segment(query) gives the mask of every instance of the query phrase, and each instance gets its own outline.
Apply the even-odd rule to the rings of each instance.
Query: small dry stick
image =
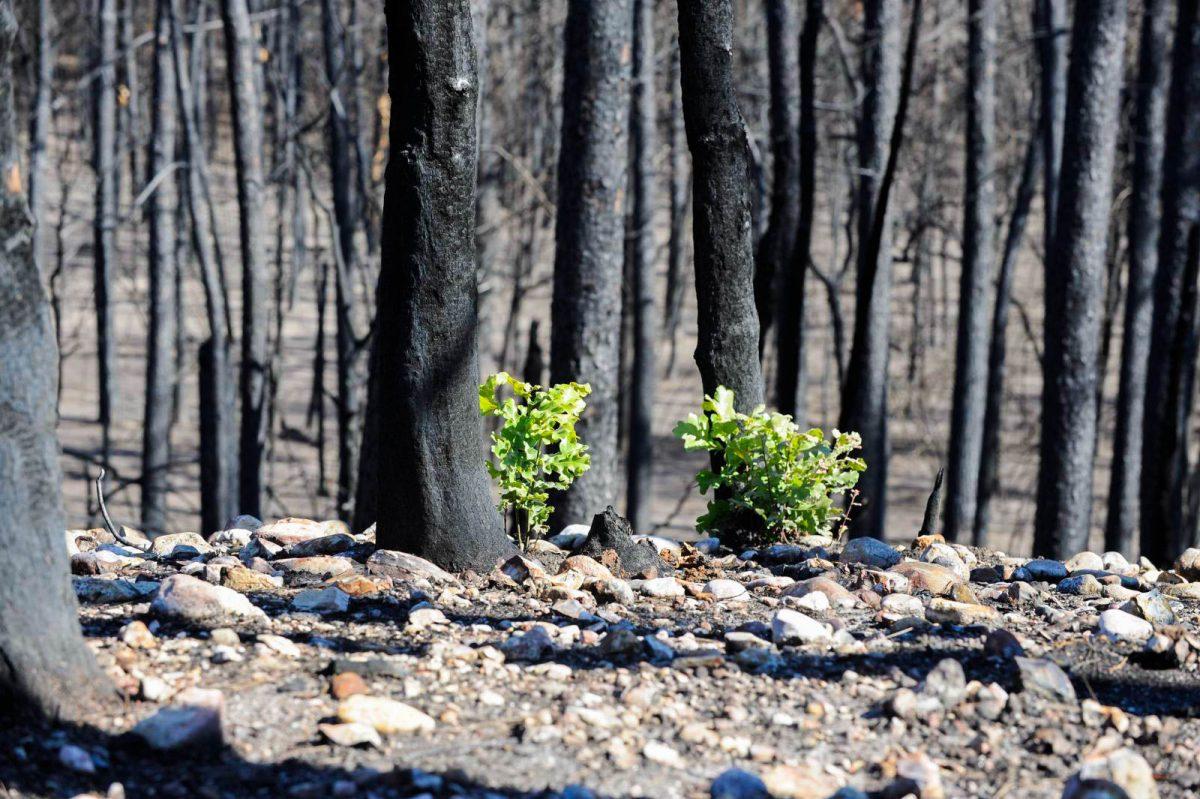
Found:
[[[108,532],[120,543],[134,549],[143,550],[143,548],[135,544],[129,540],[121,533],[113,522],[108,512],[104,498],[103,487],[103,482],[106,472],[102,466],[95,481],[95,485],[99,507]]]

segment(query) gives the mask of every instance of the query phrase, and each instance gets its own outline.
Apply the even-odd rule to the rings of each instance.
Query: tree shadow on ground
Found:
[[[597,794],[571,786],[563,791],[526,791],[504,786],[484,785],[453,769],[442,773],[412,769],[398,762],[390,769],[353,768],[309,762],[295,757],[275,762],[254,762],[244,759],[228,746],[218,749],[159,752],[149,749],[131,735],[112,735],[93,726],[0,716],[6,724],[5,745],[0,748],[0,796],[75,797],[81,794],[138,799],[145,797],[232,799],[240,797],[294,797],[312,799],[337,796],[394,797],[480,797],[514,799],[596,798]],[[57,754],[65,743],[84,748],[99,761],[93,774],[66,769]],[[119,783],[123,792],[109,792],[114,783]]]

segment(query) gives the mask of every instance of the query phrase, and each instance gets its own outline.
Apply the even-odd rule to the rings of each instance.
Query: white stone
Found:
[[[715,579],[706,583],[703,588],[703,592],[711,595],[718,600],[744,600],[748,597],[748,593],[744,585],[734,580],[726,579]]]
[[[645,595],[658,598],[680,597],[685,595],[685,588],[674,577],[662,577],[641,581],[640,590]]]
[[[433,730],[436,725],[434,719],[414,707],[392,699],[361,694],[356,694],[341,701],[337,709],[337,717],[341,722],[365,724],[384,734],[410,733]]]
[[[813,591],[798,597],[789,597],[787,603],[794,607],[821,613],[828,611],[831,606],[828,596],[824,593],[817,591]]]
[[[779,609],[774,615],[771,622],[772,638],[776,644],[799,643],[813,643],[829,641],[832,637],[832,631],[830,626],[800,612],[788,609]]]
[[[1100,613],[1099,633],[1114,641],[1145,641],[1154,634],[1154,627],[1150,622],[1119,609],[1110,609]]]

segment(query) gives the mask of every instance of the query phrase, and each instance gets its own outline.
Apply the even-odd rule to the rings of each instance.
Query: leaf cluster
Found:
[[[673,433],[683,441],[685,450],[715,453],[714,463],[720,465],[698,472],[697,481],[702,493],[716,491],[706,514],[697,519],[697,530],[719,532],[753,512],[763,523],[765,543],[779,542],[797,534],[825,534],[843,513],[833,498],[853,488],[867,464],[850,454],[862,446],[859,434],[833,431],[830,441],[819,428],[802,431],[788,415],[767,411],[760,405],[747,415],[734,409],[734,392],[723,386],[704,398],[701,414],[691,414],[677,425]]]
[[[588,447],[579,440],[575,427],[586,405],[584,398],[592,392],[589,384],[565,383],[545,388],[518,380],[504,371],[488,378],[479,388],[479,406],[481,414],[500,418],[500,427],[491,434],[493,459],[487,463],[488,472],[498,485],[501,512],[512,510],[516,517],[518,545],[525,546],[531,537],[544,532],[552,509],[548,502],[551,491],[567,489],[591,465]],[[511,389],[511,395],[501,399],[500,392],[505,385]]]

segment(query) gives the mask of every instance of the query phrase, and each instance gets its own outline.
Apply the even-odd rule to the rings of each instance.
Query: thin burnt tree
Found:
[[[987,395],[984,419],[983,447],[979,474],[973,542],[976,546],[986,546],[990,522],[991,502],[1000,489],[999,471],[1004,390],[1007,367],[1007,331],[1016,263],[1037,187],[1036,182],[1041,170],[1043,152],[1040,135],[1035,124],[1034,133],[1028,142],[1007,228],[996,286],[989,344]]]
[[[102,437],[101,452],[104,462],[111,457],[113,415],[117,406],[117,386],[118,382],[114,322],[113,278],[117,263],[116,234],[118,222],[118,179],[116,118],[117,114],[116,63],[117,53],[117,15],[116,0],[100,0],[95,64],[96,86],[93,122],[93,164],[96,175],[95,204],[93,213],[94,299],[96,321],[99,403],[99,419]]]
[[[655,294],[656,263],[653,219],[656,195],[654,161],[657,149],[656,120],[654,21],[655,3],[650,0],[633,0],[633,52],[632,99],[630,113],[630,179],[632,199],[631,228],[628,245],[631,261],[628,270],[632,278],[632,358],[626,492],[627,514],[635,530],[648,531],[653,457],[653,413],[657,379],[657,344],[659,336],[659,317]]]
[[[797,47],[796,11],[792,0],[766,0],[769,91],[769,128],[772,157],[772,177],[768,223],[756,253],[755,296],[760,325],[760,354],[775,320],[777,309],[781,312],[792,300],[779,292],[781,276],[791,267],[800,211],[799,118],[800,72]]]
[[[744,121],[734,89],[732,55],[733,10],[731,0],[682,0],[678,2],[682,104],[687,140],[692,159],[693,187],[693,237],[698,320],[698,341],[695,355],[705,393],[712,394],[719,385],[734,390],[738,408],[747,411],[763,402],[764,389],[758,352],[759,326],[754,301],[754,270],[751,204],[751,155]]]
[[[327,126],[334,215],[336,230],[335,281],[337,380],[338,464],[337,507],[344,516],[355,495],[360,440],[361,392],[358,369],[360,347],[354,328],[354,287],[352,279],[357,263],[355,241],[356,222],[355,183],[352,157],[354,145],[348,113],[350,95],[342,90],[348,85],[349,71],[346,55],[345,37],[336,0],[322,0],[322,26],[329,96]]]
[[[885,529],[889,451],[887,374],[889,359],[892,260],[889,212],[883,196],[885,169],[901,97],[901,0],[868,0],[864,7],[863,98],[857,132],[859,179],[857,194],[858,254],[854,335],[842,399],[841,428],[860,432],[863,442],[862,456],[869,466],[859,482],[865,505],[857,512],[850,532],[855,535],[883,537]],[[873,234],[877,225],[880,233],[878,247],[873,244]]]
[[[1044,258],[1048,261],[1054,246],[1055,222],[1062,164],[1067,85],[1068,0],[1033,0],[1033,19],[1039,65],[1041,116],[1040,130],[1043,150],[1043,234]]]
[[[219,242],[215,236],[215,221],[209,195],[206,151],[197,116],[202,105],[195,97],[184,39],[180,0],[169,0],[172,48],[178,102],[176,107],[182,121],[182,153],[186,161],[184,195],[191,222],[191,242],[198,264],[205,301],[208,336],[199,350],[199,407],[201,528],[206,534],[216,531],[237,512],[238,463],[236,419],[236,387],[232,349],[232,324]]]
[[[61,507],[59,449],[56,436],[58,357],[50,306],[32,250],[33,227],[26,201],[14,107],[12,55],[19,31],[10,0],[0,0],[0,174],[0,235],[5,243],[0,256],[0,383],[0,480],[0,497],[0,577],[0,637],[0,707],[31,712],[54,718],[82,715],[95,704],[116,698],[85,642],[77,619],[77,609],[63,537],[65,523]]]
[[[29,200],[35,228],[34,255],[43,274],[47,270],[43,240],[47,230],[47,184],[49,177],[49,141],[53,117],[52,99],[55,70],[56,49],[55,44],[55,20],[50,0],[37,0],[37,31],[36,76],[30,134],[30,161]]]
[[[220,0],[226,52],[226,69],[230,98],[239,213],[239,239],[242,263],[241,358],[239,370],[240,418],[239,449],[239,512],[258,516],[261,512],[263,457],[269,420],[266,406],[270,355],[268,343],[269,317],[269,271],[266,253],[266,191],[263,163],[263,111],[259,89],[258,68],[259,40],[254,30],[246,0]]]
[[[171,454],[170,435],[177,378],[175,352],[178,320],[176,316],[176,238],[175,231],[177,197],[175,175],[176,125],[176,90],[168,0],[157,0],[155,11],[152,117],[152,130],[148,163],[154,187],[148,201],[146,214],[149,225],[150,322],[148,335],[142,457],[141,510],[142,525],[145,530],[165,531],[168,468]]]
[[[988,369],[995,208],[993,179],[996,130],[995,65],[997,0],[969,0],[966,108],[966,139],[963,256],[960,284],[954,386],[950,432],[945,530],[948,540],[965,539],[973,530],[976,518],[978,483],[982,453]]]
[[[475,280],[476,62],[468,0],[389,0],[386,5],[390,94],[395,111],[390,120],[391,153],[387,171],[373,369],[379,407],[388,409],[373,420],[378,426],[377,491],[379,547],[411,551],[446,568],[490,570],[512,548],[490,494],[481,445],[482,425],[478,411],[477,289]]]
[[[1087,548],[1091,519],[1101,310],[1106,259],[1127,10],[1125,0],[1098,0],[1077,6],[1072,36],[1068,87],[1067,120],[1053,249],[1048,253],[1044,338],[1042,427],[1034,547],[1037,554],[1065,557]]]
[[[1189,324],[1196,311],[1188,303],[1194,301],[1197,262],[1200,258],[1200,94],[1200,23],[1197,0],[1184,0],[1179,4],[1166,126],[1163,176],[1162,209],[1149,362],[1146,389],[1141,487],[1141,554],[1157,564],[1165,564],[1191,543],[1184,527],[1185,482],[1187,475],[1187,429],[1195,367],[1195,332]]]
[[[587,413],[578,430],[590,448],[591,468],[553,502],[555,525],[586,521],[616,500],[618,465],[618,403],[621,297],[624,240],[623,203],[628,141],[631,17],[629,0],[612,0],[602,3],[572,3],[568,5],[565,38],[561,143],[559,159],[551,330],[550,382],[575,381],[591,385]]]
[[[1169,86],[1170,3],[1165,0],[1146,0],[1140,33],[1132,137],[1131,195],[1127,225],[1129,269],[1126,289],[1119,386],[1115,416],[1112,465],[1105,530],[1105,548],[1131,555],[1136,549],[1139,520],[1139,499],[1142,457],[1142,433],[1153,314],[1153,289],[1157,263],[1167,95]]]
[[[818,145],[816,115],[816,61],[818,40],[824,19],[824,0],[806,0],[804,21],[800,32],[798,63],[800,80],[799,86],[798,151],[799,179],[797,225],[791,256],[780,282],[780,303],[777,333],[776,402],[780,412],[794,416],[802,423],[806,407],[805,397],[806,391],[803,331],[807,273],[810,266],[815,205],[816,159]]]

